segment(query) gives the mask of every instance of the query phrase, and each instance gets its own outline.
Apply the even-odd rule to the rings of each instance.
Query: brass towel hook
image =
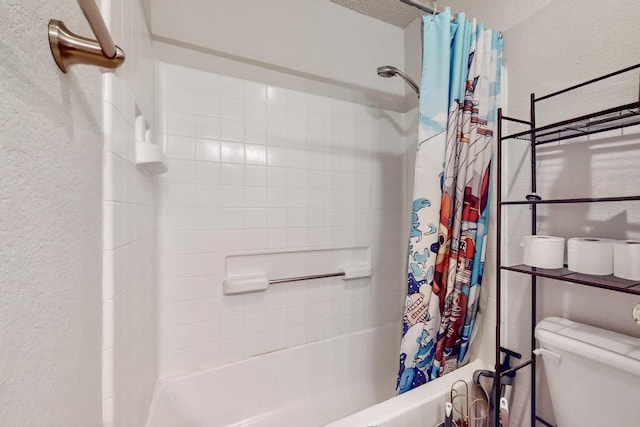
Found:
[[[80,7],[88,21],[97,40],[93,40],[73,33],[61,21],[53,19],[49,21],[48,34],[51,51],[55,61],[62,72],[66,73],[72,65],[79,64],[93,65],[110,69],[114,69],[120,66],[125,60],[125,54],[113,41],[98,8],[93,0],[77,0]]]

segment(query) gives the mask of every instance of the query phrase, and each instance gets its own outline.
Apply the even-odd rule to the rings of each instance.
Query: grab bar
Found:
[[[338,277],[347,275],[344,271],[343,272],[324,274],[322,274],[303,276],[286,278],[269,280],[269,284],[278,284],[291,282],[298,281],[310,280],[322,278]]]
[[[304,276],[292,277],[269,280],[266,273],[255,273],[226,276],[223,280],[223,291],[225,295],[259,291],[266,291],[268,286],[278,284],[317,279],[335,277],[341,277],[345,280],[350,280],[371,277],[373,273],[373,268],[369,263],[357,264],[347,265],[337,268],[341,271],[335,273],[319,274]]]
[[[120,66],[125,60],[125,54],[113,41],[109,31],[94,0],[77,0],[78,4],[87,20],[97,40],[93,40],[73,33],[61,21],[53,19],[49,21],[48,28],[49,43],[54,60],[62,72],[66,73],[71,66],[77,64],[93,65],[110,69],[114,69]]]

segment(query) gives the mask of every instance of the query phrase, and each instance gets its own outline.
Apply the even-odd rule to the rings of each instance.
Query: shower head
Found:
[[[419,95],[419,87],[411,78],[401,71],[395,67],[389,65],[385,65],[377,68],[377,73],[380,77],[387,78],[393,77],[396,75],[400,76],[408,85],[412,87],[415,92]]]
[[[387,78],[394,77],[399,70],[395,67],[387,65],[385,66],[381,66],[377,68],[377,74],[382,77]]]

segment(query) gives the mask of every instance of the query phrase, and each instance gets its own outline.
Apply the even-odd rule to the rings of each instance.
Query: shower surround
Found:
[[[385,427],[409,427],[419,425],[431,426],[440,421],[451,385],[458,379],[470,379],[474,370],[490,368],[478,359],[454,372],[394,398],[399,323],[393,322],[379,327],[280,351],[234,363],[189,374],[170,377],[159,382],[146,427],[170,427],[187,425],[193,427],[263,426],[330,427],[374,426]]]
[[[144,423],[157,379],[156,294],[157,257],[156,252],[156,179],[137,167],[134,128],[136,115],[142,114],[151,128],[156,128],[156,94],[155,61],[150,32],[140,1],[124,2],[101,0],[102,13],[113,37],[127,54],[126,62],[115,72],[96,73],[96,79],[102,79],[103,152],[102,189],[102,253],[102,414],[104,426],[138,426]]]
[[[400,319],[404,246],[408,235],[406,203],[406,140],[403,114],[166,63],[159,62],[159,121],[169,160],[169,173],[162,176],[159,185],[160,205],[158,223],[159,281],[158,332],[160,377],[238,361],[249,357],[380,326]],[[368,247],[374,270],[373,277],[350,283],[334,278],[272,286],[265,292],[223,296],[222,281],[225,275],[225,257],[229,255],[354,247]]]
[[[406,247],[409,235],[409,175],[417,137],[417,109],[404,114],[165,62],[158,62],[159,123],[167,152],[170,172],[160,177],[158,225],[159,283],[158,298],[159,379],[147,425],[155,427],[188,423],[192,425],[281,425],[318,426],[337,420],[336,425],[405,426],[406,420],[424,418],[435,422],[451,382],[460,375],[470,378],[473,369],[488,368],[481,360],[482,346],[474,346],[471,364],[456,374],[394,399],[405,275]],[[226,258],[233,255],[235,275],[241,255],[276,254],[279,261],[311,251],[367,247],[374,276],[352,282],[331,278],[272,285],[264,292],[223,295],[223,278],[229,273]],[[247,273],[256,272],[247,264]]]

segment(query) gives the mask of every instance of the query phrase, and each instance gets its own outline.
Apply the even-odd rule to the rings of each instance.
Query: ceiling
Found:
[[[401,28],[407,27],[410,23],[424,14],[424,12],[417,8],[403,3],[399,0],[331,0],[332,2],[343,6],[363,14]],[[422,3],[431,8],[434,2],[431,0],[422,0]]]
[[[424,14],[424,12],[417,8],[403,3],[399,0],[329,0],[332,2],[373,18],[401,28],[405,28],[412,22]],[[148,22],[151,23],[151,4],[151,0],[142,0],[143,5],[146,13]],[[431,9],[435,3],[435,0],[417,0]]]

